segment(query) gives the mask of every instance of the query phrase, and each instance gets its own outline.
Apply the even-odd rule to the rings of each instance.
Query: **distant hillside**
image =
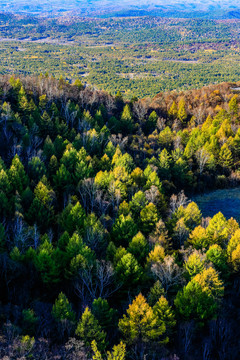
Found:
[[[53,16],[61,14],[76,14],[87,17],[92,16],[140,16],[147,15],[167,17],[200,18],[238,18],[240,11],[239,2],[235,0],[230,3],[224,0],[216,1],[194,0],[190,1],[176,0],[170,0],[166,5],[166,2],[162,0],[159,1],[155,0],[150,1],[146,0],[135,1],[119,0],[114,1],[106,0],[74,0],[70,2],[65,0],[52,0],[51,2],[44,0],[43,1],[37,0],[9,0],[0,3],[0,11],[20,13],[27,13],[37,15],[49,15]]]

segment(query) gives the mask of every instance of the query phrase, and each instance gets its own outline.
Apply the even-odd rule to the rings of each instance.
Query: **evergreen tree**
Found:
[[[174,118],[176,118],[178,114],[178,109],[177,105],[175,101],[174,100],[168,112],[168,115]]]
[[[116,317],[117,311],[111,308],[110,307],[107,301],[107,300],[100,298],[93,300],[92,309],[92,313],[98,321],[101,327],[105,332],[112,333],[114,330],[116,323]]]
[[[9,179],[14,190],[14,191],[18,191],[21,194],[26,187],[28,182],[28,180],[23,164],[22,164],[18,155],[15,155],[15,156],[12,161],[11,167],[10,167],[8,175],[9,175]]]
[[[81,318],[78,323],[76,331],[76,335],[81,339],[82,339],[86,347],[90,348],[91,346],[92,341],[95,340],[98,345],[98,347],[100,351],[104,351],[106,347],[106,334],[101,328],[98,321],[91,312],[87,306],[85,310],[83,313]]]
[[[134,126],[133,120],[130,108],[130,107],[127,103],[124,108],[121,117],[121,128],[123,133],[126,134],[131,134],[133,130]]]
[[[128,343],[131,344],[141,345],[141,343],[147,343],[153,341],[159,341],[161,335],[166,331],[166,327],[164,323],[159,321],[157,316],[154,312],[152,308],[148,305],[145,299],[142,294],[139,294],[128,308],[127,313],[119,322],[119,328]]]
[[[177,116],[179,120],[183,123],[186,121],[187,117],[186,106],[185,102],[183,98],[182,97],[178,105],[178,111]]]
[[[72,309],[72,308],[66,296],[61,292],[55,302],[52,309],[52,314],[53,318],[57,321],[66,320],[68,320],[72,322],[75,322],[76,318],[76,316]]]
[[[222,167],[226,169],[231,169],[231,168],[233,164],[233,159],[231,151],[228,147],[226,143],[221,147],[219,155],[219,162]]]

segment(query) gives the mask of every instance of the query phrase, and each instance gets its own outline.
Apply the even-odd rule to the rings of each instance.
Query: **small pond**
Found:
[[[213,216],[220,211],[228,219],[232,217],[239,221],[240,221],[240,187],[237,188],[218,190],[193,197],[192,196],[192,201],[197,203],[204,217]]]

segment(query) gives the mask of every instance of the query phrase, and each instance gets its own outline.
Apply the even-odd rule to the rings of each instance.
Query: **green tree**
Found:
[[[157,113],[154,111],[152,111],[147,120],[145,126],[145,130],[147,133],[148,134],[150,133],[156,128],[158,117]]]
[[[61,292],[55,302],[52,309],[52,314],[53,318],[57,321],[68,320],[72,322],[75,322],[76,318],[76,315],[72,309],[71,305],[68,300],[66,296]]]
[[[211,246],[210,246],[206,254],[207,259],[212,262],[216,270],[220,272],[222,277],[227,277],[229,273],[229,269],[227,263],[227,256],[223,249],[219,246],[219,245],[215,244]]]
[[[185,320],[196,320],[201,322],[215,317],[217,312],[217,303],[214,298],[210,296],[204,291],[199,283],[192,280],[183,288],[183,290],[178,292],[176,298],[174,302],[178,313]]]
[[[237,116],[238,114],[238,95],[236,94],[232,96],[231,101],[230,99],[228,106],[229,104],[229,110],[232,115]]]
[[[161,336],[165,333],[166,327],[164,323],[159,321],[158,316],[154,312],[152,308],[148,305],[146,300],[142,294],[139,294],[129,306],[127,310],[127,315],[124,315],[122,319],[119,320],[119,328],[126,340],[130,344],[134,344],[138,347],[142,347],[142,344],[147,343],[154,341],[159,341]]]
[[[115,244],[119,245],[128,246],[129,243],[132,238],[136,235],[137,231],[137,226],[136,224],[130,215],[124,216],[125,215],[120,215],[116,220],[113,226],[112,233],[112,239]]]
[[[173,134],[171,128],[167,126],[164,130],[160,131],[158,139],[158,142],[162,150],[163,149],[165,148],[169,150],[172,144],[173,138]]]
[[[193,252],[188,258],[186,262],[185,260],[184,267],[186,270],[189,278],[191,278],[200,273],[204,270],[205,261],[204,257],[201,257],[199,253],[195,252]]]
[[[43,176],[44,175],[46,174],[46,169],[44,164],[39,157],[34,157],[29,161],[28,166],[28,172],[30,179],[34,180],[35,183],[38,183]]]
[[[46,186],[41,180],[36,187],[34,191],[35,196],[27,214],[27,218],[32,224],[36,223],[43,231],[48,229],[49,225],[53,223],[54,214],[53,199],[55,198],[55,194],[52,189]]]
[[[107,300],[100,298],[93,300],[92,307],[92,313],[98,321],[102,329],[106,332],[113,332],[116,324],[116,319],[117,311],[111,308],[110,307]]]
[[[66,296],[61,292],[55,302],[52,309],[52,315],[56,322],[58,332],[61,338],[69,337],[69,336],[73,331],[76,321],[76,315],[71,306]]]
[[[23,327],[23,333],[26,334],[30,335],[34,335],[38,321],[39,321],[38,317],[37,317],[32,309],[24,309],[22,312],[22,318],[23,324],[22,329]]]
[[[18,155],[14,155],[16,156],[13,158],[11,166],[8,173],[9,179],[14,190],[14,191],[18,191],[21,194],[26,187],[28,182],[28,178],[25,172],[24,167],[22,164]]]
[[[68,232],[71,236],[76,230],[81,236],[84,233],[86,217],[86,214],[84,210],[79,202],[78,202],[74,205],[71,203],[68,204],[60,216],[60,224],[63,230]]]
[[[209,224],[206,230],[208,238],[209,238],[209,243],[222,245],[226,239],[228,235],[226,232],[227,226],[227,221],[226,219],[221,212],[220,212],[213,216],[213,217],[209,222]]]
[[[11,211],[11,194],[10,196],[11,188],[11,184],[8,176],[4,169],[2,168],[0,171],[0,203],[1,201],[0,213],[2,216],[6,216],[9,211]]]
[[[140,280],[142,273],[142,269],[133,255],[129,253],[125,253],[119,260],[116,265],[116,272],[120,281],[127,287],[130,288]]]
[[[198,226],[194,228],[194,229],[190,234],[189,236],[188,243],[192,245],[196,250],[206,248],[209,246],[210,241],[206,231],[206,229],[201,226]]]
[[[28,102],[26,94],[24,89],[22,85],[21,87],[18,94],[18,101],[19,109],[23,111],[27,111],[28,109]]]
[[[139,218],[141,210],[147,205],[147,202],[145,194],[141,191],[137,191],[139,192],[135,193],[130,202],[129,205],[134,218],[137,219]]]
[[[50,159],[54,154],[55,150],[53,143],[51,139],[48,134],[45,140],[43,148],[43,154],[46,160],[49,161]]]
[[[86,347],[90,349],[92,341],[95,340],[98,345],[100,351],[104,351],[106,347],[106,334],[101,328],[98,321],[91,312],[87,306],[86,308],[81,317],[81,318],[78,323],[76,331],[76,335],[80,337],[83,341]]]
[[[120,344],[114,346],[112,352],[108,351],[107,354],[106,360],[125,360],[126,352],[126,345],[122,342],[120,342]],[[97,344],[95,340],[93,340],[91,346],[93,353],[93,360],[103,360],[103,358],[98,348]]]
[[[159,155],[159,175],[161,179],[170,179],[171,174],[170,170],[171,162],[171,157],[166,149],[163,149]]]
[[[129,244],[128,251],[137,259],[140,264],[143,264],[144,260],[145,260],[148,253],[148,243],[146,239],[142,233],[140,232],[138,232],[133,238]]]
[[[149,204],[145,206],[146,207],[142,209],[140,213],[141,225],[143,233],[147,234],[154,230],[155,227],[157,222],[159,219],[156,206],[152,203],[149,203]]]
[[[121,115],[121,128],[123,133],[126,134],[131,134],[133,130],[134,126],[133,120],[130,107],[128,104],[126,104]]]
[[[175,315],[172,309],[167,300],[164,296],[161,296],[154,306],[153,307],[154,314],[158,317],[159,322],[165,325],[166,329],[166,333],[165,334],[163,334],[167,336],[165,340],[165,342],[169,342],[169,337],[172,333],[172,331],[176,324]]]
[[[195,202],[190,202],[184,211],[184,221],[186,225],[189,229],[194,229],[195,227],[200,225],[202,219],[202,215],[200,210]]]
[[[149,292],[148,297],[147,299],[150,306],[154,306],[163,295],[164,297],[165,292],[164,289],[159,280],[157,280],[151,288]]]
[[[168,115],[172,117],[172,118],[176,118],[178,113],[178,109],[177,105],[175,101],[174,100],[168,112]]]
[[[226,143],[221,147],[219,155],[219,163],[223,168],[227,169],[231,169],[233,164],[233,160],[232,153],[227,144]]]
[[[59,266],[56,262],[55,256],[55,252],[51,243],[46,239],[43,244],[39,247],[37,255],[34,259],[34,263],[37,270],[40,274],[43,282],[44,283],[48,285],[55,283],[58,283],[60,280],[60,271]]]
[[[185,122],[187,118],[186,105],[185,101],[182,97],[178,105],[178,111],[177,115],[178,119],[182,122]]]

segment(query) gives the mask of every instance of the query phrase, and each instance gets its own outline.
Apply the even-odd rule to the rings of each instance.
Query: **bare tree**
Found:
[[[171,215],[173,213],[181,206],[185,207],[189,203],[188,199],[185,195],[183,190],[177,195],[173,194],[170,199],[170,211]]]
[[[86,350],[84,347],[84,345],[83,341],[75,339],[76,338],[70,338],[66,344],[65,345],[65,354],[64,358],[67,360],[85,360],[87,359],[87,355]]]
[[[126,146],[126,145],[128,141],[128,137],[124,137],[123,139],[122,134],[117,134],[119,135],[112,134],[110,138],[110,140],[113,144],[116,147],[118,144],[121,150]]]
[[[111,116],[113,109],[115,109],[116,105],[115,104],[114,98],[112,96],[108,95],[107,94],[105,102],[107,111]]]
[[[13,229],[14,243],[20,250],[20,251],[24,251],[28,246],[29,248],[31,236],[32,234],[30,230],[24,222],[23,220],[23,216],[21,214],[17,214],[15,217],[13,225]]]
[[[91,97],[91,93],[90,89],[86,88],[84,90],[80,91],[79,96],[79,98],[82,108],[86,109],[88,105]]]
[[[96,203],[97,213],[102,216],[103,216],[106,214],[108,207],[109,209],[110,203],[107,198],[107,196],[102,189],[98,189],[96,193]]]
[[[89,178],[82,181],[81,181],[78,187],[78,191],[81,197],[83,206],[87,211],[93,212],[96,201],[96,196],[97,188],[95,182],[93,178]]]
[[[100,226],[97,229],[92,226],[88,226],[85,233],[84,237],[84,241],[90,248],[96,252],[96,254],[102,253],[103,249],[106,249],[106,245],[105,234],[104,228]]]
[[[182,142],[182,140],[180,136],[176,136],[174,139],[173,143],[174,147],[174,150],[180,149],[182,150],[181,140]]]
[[[197,162],[199,166],[199,170],[200,174],[201,175],[204,169],[210,158],[210,154],[209,153],[205,148],[201,148],[196,152],[196,156]]]
[[[79,271],[79,275],[75,281],[74,286],[76,295],[82,299],[82,301],[90,299],[90,303],[96,298],[100,297],[104,299],[108,298],[110,296],[120,288],[121,284],[116,284],[115,279],[115,273],[113,267],[111,263],[104,260],[96,260],[96,266],[87,264],[87,267]]]
[[[115,208],[115,205],[118,210],[120,204],[121,198],[121,193],[120,189],[116,187],[116,185],[114,181],[112,181],[109,186],[108,192],[110,196],[110,199],[112,207]]]
[[[36,251],[38,247],[40,242],[40,235],[38,231],[37,226],[38,225],[34,224],[33,229],[33,238],[34,248]]]
[[[70,106],[71,108],[71,101],[69,100],[65,105],[64,103],[63,110],[64,116],[66,120],[68,126],[70,122],[72,129],[74,124],[74,123],[77,116],[77,111],[75,110],[76,111],[71,111]]]
[[[136,102],[134,102],[133,107],[133,112],[137,118],[138,119],[139,119],[140,124],[142,124],[147,113],[147,108],[145,104],[144,105],[143,101],[139,100]]]
[[[166,291],[167,291],[173,286],[183,282],[183,277],[182,279],[183,271],[175,262],[174,258],[171,256],[166,256],[163,261],[164,262],[158,262],[153,264],[151,268],[152,273],[154,274],[157,279],[159,279]]]
[[[210,360],[212,359],[211,355],[212,357],[211,350],[211,345],[210,341],[206,341],[208,340],[204,341],[203,346],[202,359],[205,360]]]
[[[196,120],[195,120],[197,125],[201,125],[203,122],[205,114],[205,110],[202,104],[200,107],[195,108],[192,112]]]
[[[159,199],[160,192],[159,192],[158,188],[154,185],[152,185],[149,190],[147,190],[145,191],[146,199],[150,202],[156,205],[158,203]]]
[[[215,344],[214,348],[216,348],[218,355],[219,360],[224,360],[228,358],[229,354],[229,346],[231,346],[233,338],[232,332],[232,328],[231,324],[228,319],[221,317],[220,317],[215,320],[211,321],[210,325],[210,329],[211,339],[214,343]]]
[[[157,121],[157,127],[159,131],[165,130],[164,129],[166,125],[166,119],[165,119],[161,117],[159,117]]]
[[[189,352],[191,348],[192,344],[193,337],[195,328],[194,323],[194,321],[189,321],[191,322],[186,322],[180,323],[179,330],[178,334],[179,334],[180,347],[184,357],[185,358]]]
[[[184,220],[185,219],[181,218],[177,221],[175,228],[174,226],[174,231],[173,238],[177,243],[178,247],[180,247],[184,245],[184,243],[187,239],[189,235],[189,230],[185,224]]]

